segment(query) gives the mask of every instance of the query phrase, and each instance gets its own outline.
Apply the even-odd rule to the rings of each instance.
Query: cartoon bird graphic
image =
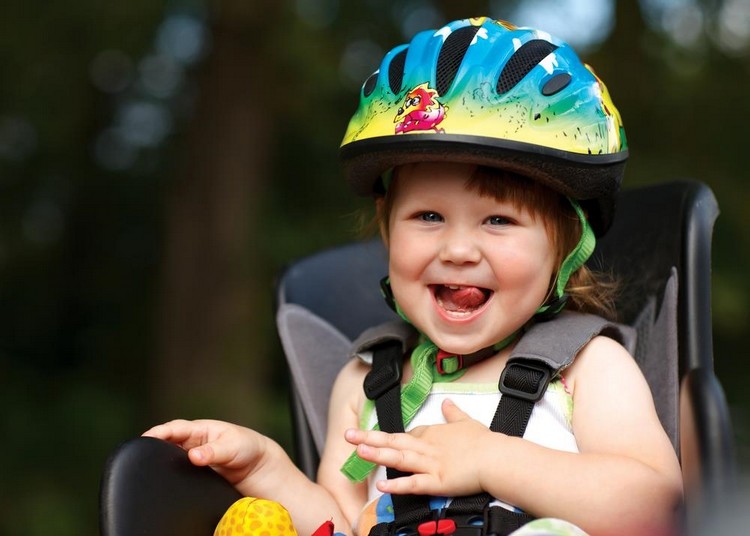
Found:
[[[445,132],[438,127],[446,115],[446,107],[437,100],[438,92],[428,87],[426,82],[415,87],[407,93],[403,104],[398,110],[394,119],[396,135],[414,131],[422,131],[433,130],[437,132]]]

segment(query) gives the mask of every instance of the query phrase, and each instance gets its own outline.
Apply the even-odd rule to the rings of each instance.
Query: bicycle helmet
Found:
[[[346,178],[358,195],[382,194],[382,175],[397,165],[426,160],[464,162],[503,168],[539,181],[582,205],[596,234],[602,235],[609,227],[628,152],[622,121],[603,82],[579,58],[569,45],[538,29],[517,27],[507,22],[484,17],[454,21],[439,29],[420,32],[407,44],[396,47],[386,54],[380,66],[362,85],[359,106],[349,123],[339,151]]]

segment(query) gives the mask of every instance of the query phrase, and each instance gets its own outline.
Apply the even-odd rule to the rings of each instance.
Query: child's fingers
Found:
[[[209,439],[209,435],[205,427],[198,423],[191,421],[171,421],[171,422],[156,426],[145,432],[143,436],[159,438],[177,444],[187,451],[190,459],[195,465],[224,464],[236,458],[236,449],[227,445],[228,440],[220,434],[214,439]]]
[[[471,417],[457,406],[452,400],[448,399],[443,401],[441,408],[443,415],[448,423],[460,421],[466,419],[470,419]]]
[[[374,463],[407,472],[421,473],[429,471],[431,464],[430,459],[415,451],[407,449],[381,448],[375,447],[365,444],[360,444],[357,448],[357,453],[361,458]]]
[[[353,429],[346,429],[344,436],[346,440],[353,445],[357,445],[362,443],[367,442],[368,438],[372,434],[378,433],[382,433],[382,432]]]
[[[405,477],[378,481],[376,484],[377,489],[383,493],[388,493],[398,495],[403,495],[405,494],[414,495],[435,494],[440,492],[434,484],[434,479],[430,474],[418,473]]]
[[[360,458],[380,465],[411,473],[428,473],[433,469],[434,463],[432,454],[433,450],[430,445],[409,434],[390,434],[378,431],[357,431],[351,436],[351,442],[357,446],[357,453]]]
[[[197,465],[218,465],[230,467],[245,462],[245,457],[240,458],[240,443],[237,437],[232,434],[223,434],[190,449],[188,453],[192,462]],[[241,446],[248,451],[252,451],[254,446],[248,442]]]
[[[179,419],[161,424],[153,427],[142,434],[143,436],[159,438],[182,446],[187,449],[191,448],[200,444],[202,437],[204,440],[206,433],[205,428],[194,421],[190,421]]]
[[[141,435],[145,436],[159,438],[177,444],[187,451],[206,444],[210,441],[214,441],[224,434],[227,426],[219,422],[208,420],[189,420],[177,419],[151,428]]]
[[[350,443],[354,445],[366,444],[375,447],[386,447],[398,449],[407,448],[413,444],[411,435],[406,433],[388,433],[377,430],[366,430],[350,429],[345,432],[345,439]]]
[[[210,443],[194,447],[188,450],[188,457],[194,465],[201,466],[212,465],[210,464],[218,465],[222,464],[222,460],[217,455],[213,444]]]

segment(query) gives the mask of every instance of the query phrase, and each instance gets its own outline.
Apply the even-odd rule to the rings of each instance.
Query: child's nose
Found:
[[[441,261],[456,264],[473,264],[478,263],[481,259],[481,251],[471,234],[459,229],[446,233],[442,246],[440,256]]]

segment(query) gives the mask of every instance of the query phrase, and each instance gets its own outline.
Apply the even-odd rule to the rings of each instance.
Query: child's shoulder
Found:
[[[352,384],[356,384],[361,387],[365,376],[370,370],[370,365],[357,358],[352,358],[346,362],[337,375],[336,382],[337,385],[347,386]]]
[[[355,358],[348,361],[339,372],[335,380],[333,385],[329,402],[329,420],[334,414],[337,415],[345,414],[356,417],[364,401],[364,392],[362,388],[365,376],[370,369],[368,365]],[[348,426],[353,426],[350,422]]]
[[[370,370],[370,366],[357,358],[352,358],[345,364],[339,372],[334,383],[332,395],[336,394],[340,400],[345,400],[354,407],[358,408],[364,400],[363,384],[365,377]]]
[[[625,386],[634,381],[641,382],[643,376],[633,356],[619,342],[609,337],[600,335],[595,337],[581,349],[572,365],[565,372],[565,378],[571,392],[575,393],[576,384],[588,384],[593,383],[605,385],[614,388],[621,386]]]

